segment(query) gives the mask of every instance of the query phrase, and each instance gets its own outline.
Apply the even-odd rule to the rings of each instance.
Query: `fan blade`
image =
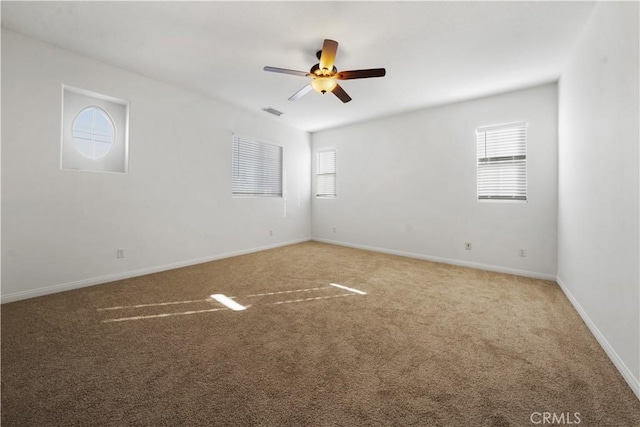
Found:
[[[332,92],[334,94],[344,103],[346,103],[352,100],[352,99],[344,90],[340,85],[336,85]]]
[[[377,68],[375,69],[356,70],[346,71],[341,71],[336,74],[334,78],[341,80],[356,79],[376,77],[381,77],[385,76],[386,72],[385,68]]]
[[[323,45],[321,52],[321,56],[319,62],[319,66],[321,70],[325,70],[331,71],[334,66],[335,58],[338,46],[338,42],[329,39],[325,39]]]
[[[268,66],[265,66],[263,69],[264,71],[280,73],[306,77],[311,75],[307,72],[299,71],[287,69]]]
[[[291,96],[288,100],[290,101],[294,101],[300,98],[312,90],[312,87],[310,83],[299,90]]]

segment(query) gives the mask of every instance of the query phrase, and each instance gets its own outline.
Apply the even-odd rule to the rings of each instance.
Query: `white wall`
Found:
[[[557,154],[557,88],[555,84],[405,114],[313,134],[312,139],[313,152],[330,147],[337,148],[337,199],[312,199],[312,230],[315,239],[460,264],[539,277],[555,278],[556,268]],[[476,127],[517,121],[528,121],[528,203],[478,202],[476,192]],[[518,256],[519,247],[528,250],[525,258]],[[472,242],[472,251],[465,250],[465,242]]]
[[[275,119],[255,115],[203,96],[134,74],[3,29],[2,44],[2,302],[195,262],[310,238],[310,138],[308,134],[279,124]],[[129,173],[121,174],[60,170],[61,104],[62,84],[68,85],[130,101],[130,140]],[[240,199],[231,197],[231,132],[283,145],[287,180],[286,217],[284,199]],[[116,259],[116,248],[126,248],[125,259]]]
[[[574,53],[562,75],[559,85],[559,158],[558,281],[619,369],[639,397],[640,360],[639,217],[639,49],[638,2],[616,3],[604,2],[597,5]]]

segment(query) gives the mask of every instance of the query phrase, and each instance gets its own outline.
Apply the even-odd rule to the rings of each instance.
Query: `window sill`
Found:
[[[518,200],[498,199],[477,199],[478,204],[479,203],[498,203],[519,204],[524,204],[528,203],[528,200]]]

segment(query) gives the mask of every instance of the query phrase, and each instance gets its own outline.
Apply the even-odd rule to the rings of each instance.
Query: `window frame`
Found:
[[[129,167],[129,119],[130,103],[124,100],[84,89],[62,84],[61,89],[60,153],[59,164],[60,171],[127,174]],[[114,141],[109,150],[104,156],[93,158],[87,156],[77,147],[74,135],[74,124],[81,113],[90,108],[95,108],[101,111],[110,121],[114,129]]]
[[[528,203],[528,122],[522,121],[494,125],[483,126],[476,128],[476,198],[477,202]],[[490,133],[493,144],[488,147],[487,134]],[[493,187],[488,173],[499,178],[494,178]],[[480,155],[484,150],[484,158]],[[488,150],[493,155],[487,155]]]
[[[284,198],[284,148],[280,145],[234,134],[232,138],[231,169],[231,193],[233,198]],[[248,147],[243,150],[245,154],[244,162],[241,167],[239,163],[243,160],[239,150],[241,143]],[[259,169],[255,169],[256,165],[245,163],[249,161],[258,162]],[[241,178],[242,171],[247,168],[253,168]],[[273,154],[274,148],[278,155],[269,157],[264,154]],[[276,168],[271,168],[272,164],[267,163],[276,161]],[[275,191],[268,188],[273,186],[275,178]],[[273,152],[268,153],[269,149]],[[242,191],[243,187],[247,190]]]
[[[315,197],[321,199],[333,199],[337,198],[337,150],[334,148],[327,148],[316,151],[315,173],[315,185],[314,189]],[[321,155],[328,153],[333,153],[333,165],[332,171],[324,172],[325,169],[321,163],[322,161]],[[333,177],[332,187],[329,183],[329,188],[333,187],[333,192],[321,192],[320,183],[321,177]]]

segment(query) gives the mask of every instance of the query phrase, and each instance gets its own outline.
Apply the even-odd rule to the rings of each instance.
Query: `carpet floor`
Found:
[[[640,403],[555,283],[317,243],[310,242],[2,305],[1,426],[504,426],[542,425],[544,420],[589,426],[639,426]],[[216,293],[230,297],[247,310],[233,311],[209,296]]]

